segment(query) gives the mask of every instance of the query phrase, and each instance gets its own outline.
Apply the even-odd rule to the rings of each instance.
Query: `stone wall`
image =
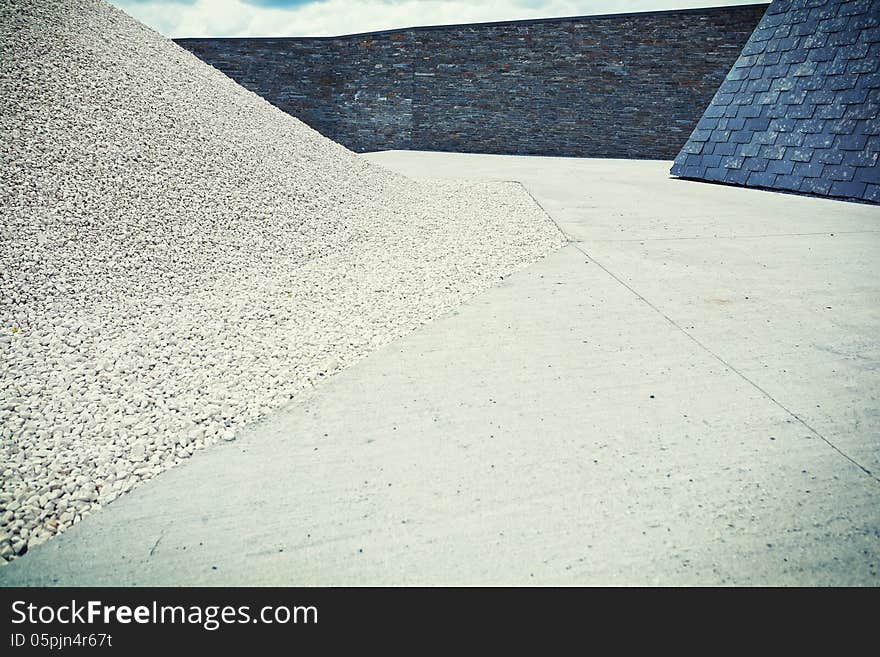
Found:
[[[673,158],[679,151],[766,9],[766,4],[722,8],[416,28],[330,38],[218,38],[178,39],[178,43],[248,88],[333,139],[358,152],[393,149],[634,158]]]

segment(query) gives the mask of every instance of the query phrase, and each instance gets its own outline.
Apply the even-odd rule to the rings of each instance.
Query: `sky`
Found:
[[[231,36],[317,36],[338,35],[421,25],[436,25],[460,23],[690,8],[754,3],[760,0],[415,0],[109,0],[116,6],[168,37]]]

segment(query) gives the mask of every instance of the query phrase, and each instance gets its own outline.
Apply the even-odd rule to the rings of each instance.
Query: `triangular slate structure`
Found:
[[[673,164],[672,176],[880,203],[880,0],[774,0]]]

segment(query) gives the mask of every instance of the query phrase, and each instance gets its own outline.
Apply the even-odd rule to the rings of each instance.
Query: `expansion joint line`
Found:
[[[571,244],[577,241],[565,231],[555,219],[537,199],[526,186],[522,182],[514,180],[502,181],[518,184],[544,214],[554,225],[564,238],[566,244]]]
[[[652,309],[691,341],[730,371],[734,373],[760,393],[806,429],[876,482],[880,483],[880,478],[870,470],[843,451],[801,417],[788,408],[762,387],[686,330],[672,318],[588,253],[581,245],[581,241],[573,238],[567,234],[553,217],[535,197],[525,185],[519,181],[510,181],[517,182],[556,227],[565,238],[567,243],[572,246],[600,268],[607,274]]]
[[[686,330],[667,314],[589,254],[580,244],[576,243],[572,245],[593,263],[655,311],[676,329],[729,370],[737,375],[796,421],[863,472],[875,481],[880,483],[880,478],[863,465],[847,454],[797,414],[788,408],[767,391],[721,356],[708,347]]]

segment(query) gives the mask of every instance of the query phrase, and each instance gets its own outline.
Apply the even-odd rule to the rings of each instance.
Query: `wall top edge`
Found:
[[[171,39],[176,42],[190,42],[210,40],[217,41],[323,41],[392,35],[401,33],[458,29],[472,27],[497,27],[527,25],[586,20],[596,20],[646,16],[656,16],[674,14],[702,14],[760,7],[768,8],[770,1],[747,4],[718,6],[699,8],[677,9],[615,13],[529,19],[523,19],[469,23],[432,25],[395,28],[384,30],[327,36],[296,36],[226,37],[183,37]]]

